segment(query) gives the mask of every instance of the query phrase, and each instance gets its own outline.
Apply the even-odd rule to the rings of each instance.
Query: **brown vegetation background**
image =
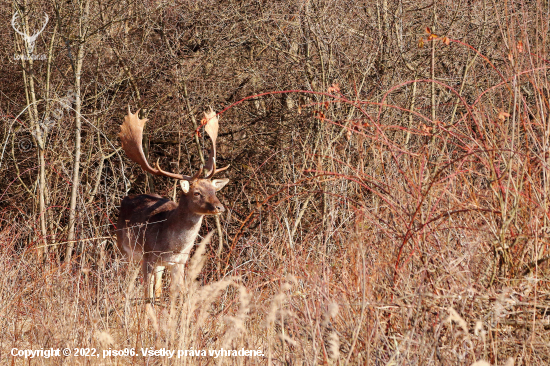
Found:
[[[492,365],[544,365],[550,363],[549,170],[550,148],[549,1],[288,1],[103,1],[15,1],[0,6],[0,119],[0,359],[2,364],[293,365],[470,365],[482,359]],[[218,165],[232,164],[225,174],[232,182],[217,195],[228,210],[221,218],[221,238],[212,219],[207,219],[201,234],[214,231],[214,240],[203,244],[189,265],[187,286],[155,307],[142,305],[140,279],[114,246],[119,201],[127,194],[153,192],[173,198],[179,195],[177,182],[146,175],[122,154],[117,134],[128,104],[148,117],[144,145],[149,159],[174,172],[194,172],[209,147],[206,139],[193,133],[208,106],[221,113]],[[252,349],[264,352],[261,357],[225,357],[193,356],[176,359],[140,355],[144,347],[186,350]],[[12,349],[93,348],[101,357],[58,357],[29,360],[9,355]],[[44,24],[45,12],[50,18],[32,50],[10,23],[16,13],[15,26],[31,35]],[[132,349],[137,356],[103,356],[103,350]]]

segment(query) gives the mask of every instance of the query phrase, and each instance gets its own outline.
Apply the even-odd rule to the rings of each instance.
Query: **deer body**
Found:
[[[170,263],[179,261],[182,253],[193,244],[201,225],[203,216],[193,214],[181,209],[179,205],[172,201],[163,198],[157,195],[138,195],[124,197],[120,207],[120,213],[117,227],[124,232],[118,238],[119,249],[130,258],[140,260],[144,255],[146,260],[153,257],[156,262]]]
[[[175,271],[175,278],[179,279],[199,232],[204,215],[220,215],[225,209],[216,196],[216,192],[228,183],[229,179],[211,179],[214,174],[227,168],[216,170],[215,163],[215,146],[209,158],[207,177],[203,179],[198,178],[202,172],[202,168],[192,177],[179,175],[162,171],[157,165],[157,169],[151,168],[145,159],[141,147],[141,134],[145,120],[140,120],[129,112],[122,129],[121,136],[124,149],[129,157],[140,164],[145,170],[154,174],[172,177],[180,180],[182,193],[178,203],[154,194],[137,195],[124,197],[121,203],[117,229],[117,247],[132,261],[142,260],[142,270],[144,278],[145,299],[160,298],[162,287],[162,275],[166,266]],[[208,132],[214,144],[217,133],[217,118],[210,113],[210,119],[215,121],[215,134]]]

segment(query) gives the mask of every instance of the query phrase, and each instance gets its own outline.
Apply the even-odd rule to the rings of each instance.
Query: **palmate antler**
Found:
[[[128,105],[128,115],[124,117],[124,122],[121,126],[121,130],[119,134],[123,149],[129,158],[140,165],[143,170],[155,175],[164,176],[180,180],[195,181],[202,173],[203,169],[202,165],[199,169],[193,176],[182,175],[165,171],[160,168],[157,160],[154,168],[150,166],[143,151],[142,144],[143,132],[144,126],[148,119],[138,119],[139,110],[133,115]],[[212,149],[207,164],[206,178],[211,179],[213,175],[230,167],[228,166],[221,169],[216,169],[215,164],[215,146],[218,130],[218,120],[216,114],[212,110],[204,115],[207,120],[205,130],[212,140]]]
[[[219,124],[218,117],[211,107],[209,113],[205,112],[206,125],[205,126],[205,131],[209,136],[212,141],[212,148],[208,160],[206,164],[205,177],[207,179],[211,179],[215,174],[228,169],[230,165],[220,169],[216,169],[216,143],[218,132]]]

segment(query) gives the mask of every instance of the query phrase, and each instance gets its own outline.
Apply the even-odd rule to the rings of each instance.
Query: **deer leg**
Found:
[[[154,281],[153,268],[151,264],[147,262],[146,258],[144,257],[142,266],[142,270],[144,278],[144,291],[145,303],[153,301],[154,291]]]
[[[180,291],[183,286],[184,282],[184,265],[179,264],[175,264],[171,269],[171,275],[172,279],[171,286],[171,294],[174,298],[177,297],[177,293]]]
[[[154,270],[154,285],[155,301],[160,301],[160,299],[162,292],[162,278],[163,272],[165,268],[164,266],[156,266]]]

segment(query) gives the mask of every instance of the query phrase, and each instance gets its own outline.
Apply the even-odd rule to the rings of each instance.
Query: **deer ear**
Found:
[[[217,191],[221,190],[229,181],[230,180],[226,178],[224,179],[215,179],[211,181],[214,186],[216,190]]]
[[[189,181],[185,180],[180,180],[180,185],[182,189],[182,190],[186,195],[189,191],[190,187]]]

